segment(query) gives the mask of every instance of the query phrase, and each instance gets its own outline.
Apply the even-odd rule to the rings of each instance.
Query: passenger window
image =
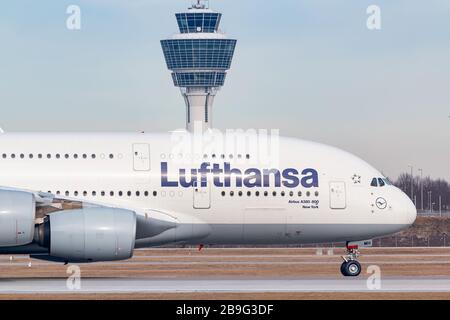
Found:
[[[377,178],[373,178],[372,183],[371,181],[371,186],[374,187],[378,187],[378,185]]]
[[[380,187],[384,187],[385,185],[385,183],[383,179],[379,178],[378,179],[378,180]]]

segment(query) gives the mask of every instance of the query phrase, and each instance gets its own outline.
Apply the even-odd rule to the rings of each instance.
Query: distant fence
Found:
[[[450,247],[450,235],[444,233],[440,235],[431,236],[427,237],[407,236],[397,236],[395,235],[376,239],[372,240],[372,247]],[[314,245],[300,245],[295,247],[313,248],[318,247],[344,247],[346,243],[324,243],[326,244]]]
[[[372,240],[372,247],[450,247],[450,236],[446,234],[439,235],[426,237],[408,236],[409,237],[401,236],[391,236]],[[338,243],[336,244],[332,243],[330,244],[323,244],[319,246],[323,247],[342,247],[346,245],[343,243]],[[316,247],[315,245],[310,247]]]
[[[433,236],[421,238],[415,236],[411,237],[394,237],[396,236],[389,237],[373,240],[373,246],[380,247],[445,247],[450,246],[450,237],[447,235],[442,235],[440,236]]]
[[[450,217],[450,211],[446,210],[442,210],[441,212],[437,211],[422,211],[418,210],[418,216],[429,216],[440,217],[438,216],[446,217]]]
[[[442,235],[426,237],[425,238],[414,236],[410,237],[400,236],[392,236],[372,240],[372,247],[397,247],[401,248],[422,247],[450,247],[450,235],[442,234]],[[244,245],[240,246],[236,245],[212,245],[206,247],[213,248],[344,248],[346,243],[340,242],[338,243],[306,244],[300,245]],[[182,246],[174,246],[180,248],[194,248],[191,246]]]
[[[424,238],[420,238],[415,236],[411,237],[397,237],[395,236],[376,239],[372,240],[372,247],[401,247],[405,248],[412,247],[450,247],[450,236],[446,235],[440,236],[432,236]],[[316,248],[321,247],[326,248],[345,247],[345,243],[325,243],[323,244],[302,245],[290,246],[285,246],[285,247],[308,248]]]

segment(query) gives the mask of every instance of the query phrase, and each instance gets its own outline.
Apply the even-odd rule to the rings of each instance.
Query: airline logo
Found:
[[[166,162],[161,162],[161,186],[171,188],[181,187],[185,188],[200,187],[208,187],[208,176],[212,176],[212,183],[217,187],[223,187],[228,188],[235,187],[258,188],[275,187],[296,188],[300,186],[307,188],[314,188],[319,187],[318,171],[311,168],[300,170],[293,168],[287,168],[283,170],[275,169],[267,169],[249,168],[243,171],[237,168],[232,168],[230,163],[226,162],[222,164],[205,162],[201,164],[200,168],[184,169],[179,169],[177,174],[178,178],[173,179],[177,175],[169,174],[169,164]]]

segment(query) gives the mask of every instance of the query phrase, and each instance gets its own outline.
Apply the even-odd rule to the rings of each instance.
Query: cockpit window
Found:
[[[378,187],[378,185],[377,178],[373,178],[372,183],[371,181],[371,186],[374,187]]]
[[[372,179],[371,184],[372,187],[378,187],[391,186],[393,185],[391,181],[389,179],[385,178],[378,178],[376,177]]]

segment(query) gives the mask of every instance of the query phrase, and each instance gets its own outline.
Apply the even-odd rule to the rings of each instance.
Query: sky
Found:
[[[248,0],[210,0],[211,8],[224,14],[220,27],[231,37],[238,40],[235,56],[225,85],[216,97],[214,109],[214,126],[219,129],[234,128],[280,129],[280,134],[334,145],[359,156],[392,178],[414,166],[415,174],[420,167],[428,177],[450,179],[450,0],[296,0],[274,1]],[[188,0],[17,0],[1,2],[0,12],[0,126],[6,131],[167,131],[183,127],[185,122],[185,106],[178,89],[174,87],[165,64],[159,40],[170,37],[177,29],[174,13],[184,11],[192,2]],[[69,30],[66,26],[68,5],[78,5],[81,10],[81,30]],[[381,10],[381,30],[368,30],[366,22],[369,17],[366,11],[369,5],[377,5]]]

